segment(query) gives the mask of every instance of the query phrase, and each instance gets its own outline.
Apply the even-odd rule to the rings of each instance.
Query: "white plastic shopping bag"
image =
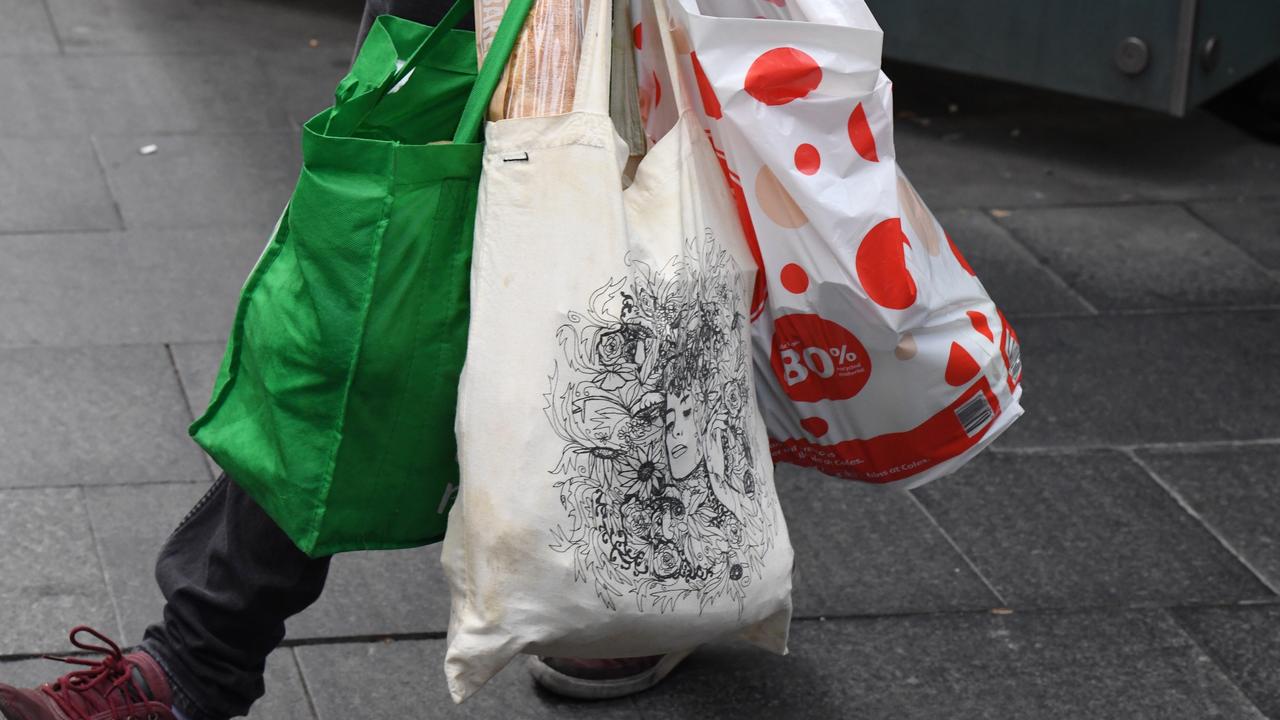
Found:
[[[453,597],[446,666],[451,694],[461,702],[519,653],[579,657],[632,657],[680,651],[725,636],[738,635],[777,652],[785,651],[790,612],[792,551],[774,488],[767,435],[754,393],[749,308],[756,268],[712,148],[693,111],[685,112],[640,164],[633,184],[622,188],[627,152],[608,115],[610,3],[592,2],[573,112],[564,116],[502,120],[488,126],[473,259],[471,328],[456,420],[462,478],[442,554]]]
[[[814,467],[832,476],[910,488],[951,472],[988,445],[1021,414],[1021,366],[1018,339],[968,265],[897,166],[893,141],[892,85],[880,69],[882,32],[862,0],[669,0],[680,73],[696,91],[695,106],[715,145],[763,273],[752,303],[759,389],[775,460]],[[659,137],[670,120],[672,92],[661,85],[667,59],[644,46],[657,21],[643,0],[633,0],[638,70],[648,136]]]

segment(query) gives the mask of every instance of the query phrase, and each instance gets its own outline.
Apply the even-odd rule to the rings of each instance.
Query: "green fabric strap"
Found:
[[[400,67],[396,69],[384,79],[378,92],[379,101],[384,97],[425,59],[438,44],[453,31],[461,20],[471,8],[471,0],[456,0],[454,4],[438,24],[431,28],[427,36],[410,55]],[[326,130],[340,134],[345,134],[363,126],[365,121],[378,107],[378,102],[369,103],[369,108],[354,125],[344,128],[331,126]]]
[[[425,58],[436,45],[454,29],[471,8],[473,0],[457,0],[451,8],[436,26],[432,28],[429,34],[385,85],[388,89],[395,86]]]
[[[534,0],[512,0],[507,8],[477,77],[474,88],[463,111],[454,139],[455,143],[465,144],[474,143],[479,140],[484,119],[493,94],[496,90],[527,17],[534,4]],[[473,0],[459,0],[460,3]]]
[[[479,133],[488,106],[535,0],[512,0],[504,14],[489,52],[486,56],[464,110],[454,139],[454,143],[473,143],[479,141]],[[405,79],[458,24],[471,10],[474,0],[456,0],[453,6],[399,68],[383,82],[379,95],[384,96],[399,83]],[[365,117],[378,106],[374,102]],[[363,118],[356,126],[363,124]]]

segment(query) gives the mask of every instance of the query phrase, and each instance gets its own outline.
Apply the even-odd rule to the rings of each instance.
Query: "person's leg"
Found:
[[[263,676],[266,658],[285,637],[285,620],[313,603],[322,592],[331,559],[312,559],[302,552],[245,491],[223,475],[192,510],[164,546],[156,567],[156,577],[166,601],[162,622],[147,629],[141,649],[154,657],[169,675],[173,685],[175,707],[193,720],[216,720],[246,713],[252,703],[264,694]]]

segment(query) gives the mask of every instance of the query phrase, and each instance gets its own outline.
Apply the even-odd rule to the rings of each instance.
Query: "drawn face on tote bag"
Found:
[[[699,440],[702,434],[697,422],[695,405],[690,390],[682,393],[669,391],[666,394],[666,421],[664,437],[671,475],[674,480],[683,481],[691,475],[703,461],[704,457]]]

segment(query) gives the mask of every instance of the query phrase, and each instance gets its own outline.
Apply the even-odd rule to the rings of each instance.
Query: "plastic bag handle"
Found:
[[[454,144],[468,144],[478,142],[488,106],[499,83],[535,0],[512,0],[506,10],[478,74],[454,137]],[[469,4],[474,0],[458,0],[458,5]]]
[[[674,28],[665,0],[652,0],[654,6],[660,41],[663,48],[668,74],[668,79],[677,109],[678,114],[682,114],[691,109],[681,69],[673,35]]]

